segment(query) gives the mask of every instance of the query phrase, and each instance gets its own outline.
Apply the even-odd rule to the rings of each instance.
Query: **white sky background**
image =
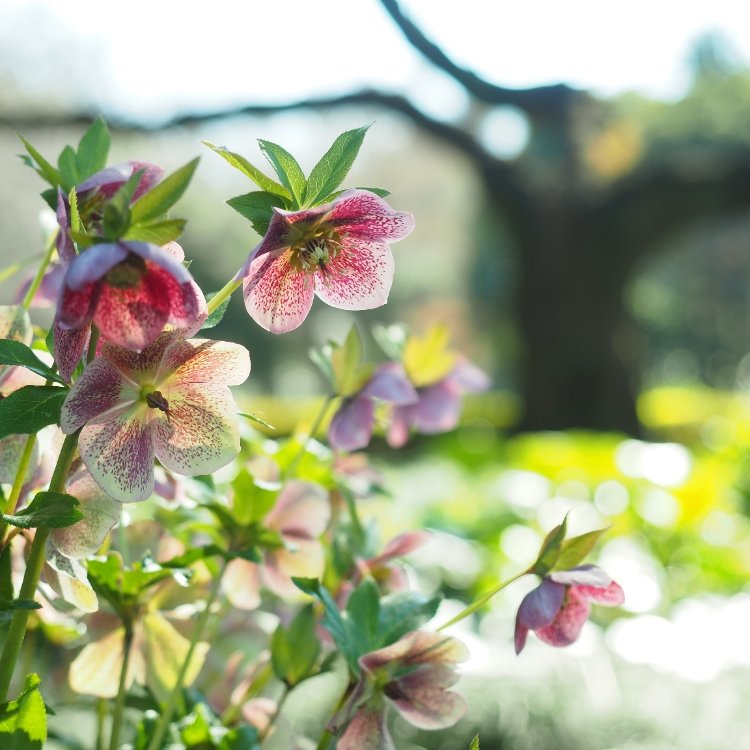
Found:
[[[6,67],[9,61],[19,75],[30,70],[41,80],[45,72],[61,75],[59,91],[75,90],[91,106],[137,118],[160,120],[176,113],[249,103],[280,102],[321,94],[334,94],[366,85],[407,92],[434,113],[453,114],[464,104],[460,91],[443,76],[434,72],[409,46],[376,0],[289,0],[285,2],[242,0],[212,0],[208,3],[172,0],[0,0],[0,42]],[[750,60],[750,7],[742,0],[683,1],[665,0],[631,0],[627,3],[602,0],[559,0],[507,2],[495,0],[402,0],[402,6],[455,60],[503,86],[524,87],[561,81],[605,95],[632,89],[660,98],[679,98],[688,80],[686,57],[694,40],[709,29],[724,33],[743,62]]]

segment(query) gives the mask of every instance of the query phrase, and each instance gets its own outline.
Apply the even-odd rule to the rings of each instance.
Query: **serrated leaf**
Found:
[[[0,705],[0,747],[4,750],[41,750],[47,739],[47,715],[43,699],[39,690],[41,679],[35,674],[31,674],[26,677],[25,686],[18,698],[7,702]]]
[[[288,203],[279,196],[265,191],[254,191],[228,200],[227,204],[250,221],[255,231],[261,235],[265,235],[273,215],[274,207],[286,208]]]
[[[82,182],[105,167],[111,141],[111,137],[103,118],[99,117],[92,124],[80,140],[77,155],[77,165],[79,178]]]
[[[81,181],[78,172],[77,156],[75,150],[68,144],[62,151],[58,158],[58,167],[62,182],[66,192],[76,185]]]
[[[23,137],[19,135],[20,138],[32,159],[36,170],[53,188],[61,184],[61,176],[58,170],[48,161]]]
[[[257,168],[250,163],[245,157],[221,147],[216,146],[206,141],[201,142],[219,155],[232,166],[244,174],[264,191],[278,195],[286,199],[290,199],[292,194],[282,185],[267,176]]]
[[[197,167],[199,159],[198,157],[171,174],[148,191],[131,206],[132,223],[142,223],[162,217],[179,199],[187,188]]]
[[[565,540],[562,544],[561,550],[553,568],[557,570],[568,570],[577,566],[594,548],[599,539],[608,529],[599,529]]]
[[[24,386],[10,394],[0,401],[0,438],[13,434],[32,434],[51,424],[59,424],[61,408],[67,394],[67,389],[51,386]]]
[[[2,514],[3,520],[9,524],[23,529],[38,528],[64,528],[74,524],[82,519],[83,515],[78,508],[79,502],[75,497],[63,493],[45,492],[38,492],[29,505],[16,513],[11,515]]]
[[[146,242],[161,246],[179,238],[182,234],[187,223],[187,220],[181,219],[166,219],[147,222],[132,223],[121,239]]]
[[[201,327],[201,330],[213,328],[221,322],[225,314],[232,296],[228,296],[208,317]],[[218,292],[213,292],[206,295],[206,300],[209,301],[215,297]]]
[[[469,748],[469,750],[480,750],[479,737],[479,735],[476,735],[473,739]]]
[[[70,227],[71,233],[78,233],[84,231],[79,210],[77,193],[74,187],[69,190],[68,198],[70,209]]]
[[[299,208],[302,204],[302,198],[305,190],[306,182],[304,174],[300,166],[294,157],[282,147],[270,141],[259,139],[258,142],[262,152],[274,169],[281,182],[291,195],[293,202],[292,208]]]
[[[312,206],[325,202],[344,180],[350,169],[360,149],[369,125],[352,130],[347,131],[338,136],[330,148],[311,171],[305,190],[303,198],[303,205]]]
[[[11,365],[20,366],[30,370],[38,374],[43,377],[65,385],[65,381],[50,367],[43,362],[34,354],[33,350],[21,342],[8,339],[0,339],[0,365]]]
[[[256,415],[251,414],[242,412],[238,412],[238,415],[243,417],[266,428],[272,430],[277,429],[272,425],[266,421]]]

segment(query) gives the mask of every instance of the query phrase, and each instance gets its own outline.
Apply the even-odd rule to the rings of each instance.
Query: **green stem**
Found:
[[[35,295],[39,288],[43,280],[46,271],[56,247],[56,241],[59,230],[56,230],[52,235],[45,250],[45,254],[34,278],[21,304],[24,309],[29,310]]]
[[[100,336],[100,331],[96,325],[92,324],[91,327],[91,332],[87,352],[87,363],[89,363],[95,358],[96,354],[96,350]]]
[[[436,631],[440,631],[464,619],[482,607],[495,595],[512,583],[531,572],[532,571],[527,569],[493,587],[484,593],[471,604],[450,620],[438,627]]]
[[[225,726],[230,726],[240,718],[242,705],[253,697],[257,696],[274,676],[272,665],[268,663],[253,675],[252,681],[240,699],[235,702],[226,709],[221,716],[221,723]]]
[[[328,750],[330,744],[336,737],[343,727],[335,733],[328,728],[330,724],[334,721],[339,713],[346,704],[349,699],[353,686],[351,683],[342,694],[331,716],[331,718],[326,724],[315,750]]]
[[[326,727],[316,747],[316,750],[327,750],[331,741],[333,740],[334,736]]]
[[[242,283],[243,279],[241,278],[233,278],[218,292],[207,302],[208,314],[211,315],[225,300],[231,296],[234,292]]]
[[[259,740],[261,744],[263,743],[270,733],[273,727],[280,715],[284,704],[289,694],[290,690],[288,686],[284,683],[283,688],[283,692],[276,704],[276,708],[263,732],[259,735]]]
[[[5,509],[5,513],[9,515],[13,515],[16,509],[31,460],[36,440],[36,434],[30,434],[27,439],[23,450],[13,485]],[[0,551],[4,545],[8,524],[4,521],[0,521]]]
[[[96,703],[97,725],[97,729],[96,750],[105,750],[105,724],[108,712],[108,707],[106,699],[99,698]]]
[[[227,562],[225,559],[218,574],[214,579],[205,606],[197,622],[193,632],[187,654],[182,664],[175,683],[146,750],[156,750],[160,747],[168,728],[173,714],[181,698],[183,683],[191,662],[196,647],[210,618],[211,608],[219,593],[222,578],[227,566]]]
[[[123,647],[123,657],[119,680],[117,697],[113,714],[113,719],[110,739],[109,750],[117,750],[118,742],[124,714],[125,701],[127,692],[127,679],[133,636],[132,623],[128,622],[124,623],[125,629]]]
[[[14,611],[3,651],[0,657],[0,703],[5,703],[15,667],[23,642],[30,613],[29,610],[19,609]],[[37,528],[31,547],[26,569],[19,594],[20,599],[33,600],[38,585],[45,559],[45,545],[51,529],[47,528]],[[65,437],[49,487],[50,492],[60,492],[64,490],[65,481],[75,454],[79,431]]]
[[[329,407],[336,397],[335,395],[328,395],[321,407],[298,452],[287,467],[287,474],[292,475],[305,454],[309,442],[319,430],[321,426]]]

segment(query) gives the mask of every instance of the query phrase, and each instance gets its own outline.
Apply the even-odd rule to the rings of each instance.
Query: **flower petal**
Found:
[[[399,448],[406,444],[409,438],[411,406],[397,406],[392,409],[388,429],[386,435],[386,440],[389,446],[393,448]]]
[[[47,583],[66,601],[86,613],[92,613],[97,611],[99,606],[98,599],[88,580],[87,571],[83,564],[76,559],[69,558],[63,555],[48,538],[45,548],[45,563],[44,576]]]
[[[70,226],[71,224],[68,201],[61,187],[58,186],[58,198],[56,210],[56,217],[59,227],[59,231],[56,238],[56,248],[61,264],[65,267],[76,258],[76,251],[70,233]]]
[[[579,637],[580,632],[590,613],[590,603],[576,593],[576,587],[568,588],[565,602],[551,623],[539,628],[535,629],[537,636],[543,641],[555,647],[563,647],[572,643]]]
[[[125,378],[119,370],[105,357],[98,357],[87,365],[81,376],[72,387],[63,404],[61,412],[61,427],[64,433],[71,434],[88,422],[112,410],[132,404],[138,397],[139,392],[137,386]]]
[[[115,243],[103,243],[94,245],[75,257],[68,267],[64,282],[65,288],[78,292],[82,291],[89,285],[98,281],[113,268],[124,260],[128,254],[128,250],[123,244]]]
[[[325,553],[322,545],[318,540],[298,539],[291,540],[287,538],[288,547],[273,550],[266,555],[265,564],[263,568],[263,577],[268,588],[281,597],[293,599],[299,597],[299,590],[292,582],[291,577],[316,578],[322,576],[325,566]]]
[[[372,558],[367,562],[370,566],[383,563],[409,554],[422,546],[433,538],[429,531],[419,530],[420,531],[407,532],[400,534],[389,541],[385,546],[380,554]]]
[[[586,586],[600,588],[606,588],[613,581],[610,577],[604,570],[597,566],[589,564],[567,570],[550,572],[547,577],[556,582],[567,585]]]
[[[14,482],[26,444],[27,440],[29,436],[24,434],[14,434],[0,440],[0,483],[6,483],[10,484]],[[38,459],[38,450],[35,442],[30,463],[26,473],[26,479],[33,473]]]
[[[361,395],[373,397],[398,405],[415,403],[418,399],[418,393],[410,382],[402,365],[396,362],[387,362],[378,367],[371,378],[362,390]]]
[[[154,451],[148,414],[143,413],[149,410],[143,407],[135,409],[131,407],[118,412],[110,412],[85,425],[80,433],[79,447],[82,460],[97,483],[108,495],[121,502],[132,502],[146,499],[153,493],[154,479],[153,463]]]
[[[275,334],[288,332],[299,327],[308,315],[314,298],[315,285],[312,274],[296,271],[290,264],[292,253],[289,249],[278,254],[274,253],[258,256],[250,263],[243,285],[243,290],[246,308],[251,317],[263,328]]]
[[[406,721],[416,727],[428,730],[440,729],[452,726],[465,715],[467,708],[465,700],[457,693],[430,684],[430,670],[418,670],[386,687],[386,695],[390,698],[390,702]],[[389,688],[396,691],[392,698],[389,694]]]
[[[61,292],[65,274],[65,269],[61,264],[53,261],[50,264],[42,279],[41,283],[34,295],[31,302],[31,307],[38,308],[47,308],[57,303]],[[23,300],[31,287],[34,277],[30,276],[20,285],[16,292],[15,301],[20,304]]]
[[[124,241],[119,244],[129,252],[139,256],[144,260],[160,267],[176,280],[179,285],[193,281],[192,276],[189,271],[178,258],[176,251],[172,247],[168,250],[150,243],[134,241]]]
[[[87,644],[70,665],[69,674],[69,684],[72,690],[80,694],[92,695],[102,698],[113,698],[117,695],[119,678],[122,667],[124,636],[124,628],[118,628],[99,640]],[[133,684],[133,670],[130,665],[126,679],[126,688]]]
[[[161,391],[168,403],[168,415],[153,409],[152,423],[155,455],[167,469],[176,473],[191,476],[211,473],[224,466],[236,457],[240,449],[239,428],[236,405],[228,388],[224,385],[179,383],[165,384]]]
[[[368,191],[353,189],[344,192],[334,203],[327,220],[342,232],[367,240],[380,241],[395,241],[406,237],[414,229],[414,217],[408,213],[394,211],[382,198]]]
[[[551,623],[563,605],[566,589],[564,585],[545,578],[542,583],[526,595],[522,601],[517,614],[516,622],[526,628],[534,630]]]
[[[27,311],[21,305],[16,305],[6,306],[4,305],[0,307],[0,339],[9,339],[22,342],[27,345],[31,344],[33,336],[33,331],[30,319]]]
[[[459,421],[461,409],[461,402],[459,393],[455,385],[447,379],[441,382],[423,389],[420,394],[418,403],[410,407],[412,423],[419,432],[426,434],[440,433],[454,429]]]
[[[239,558],[235,558],[228,563],[221,581],[222,590],[231,604],[238,609],[247,610],[256,609],[260,604],[260,573],[258,565],[250,561]]]
[[[468,656],[468,652],[464,644],[456,639],[442,634],[425,631],[412,631],[394,643],[378,650],[366,654],[359,659],[359,663],[366,671],[373,673],[382,666],[390,665],[415,666],[425,664],[454,664],[465,660]]]
[[[196,384],[201,383],[211,383],[229,385],[239,385],[245,381],[251,370],[249,353],[245,347],[236,343],[204,339],[182,340],[176,337],[165,350],[160,367],[160,373],[170,373],[172,381]],[[161,376],[157,376],[157,382],[161,382]]]
[[[362,310],[375,308],[384,305],[387,301],[393,279],[395,265],[392,253],[387,244],[360,240],[353,237],[344,237],[338,254],[314,273],[315,281],[315,292],[320,299],[333,307],[350,310]]]
[[[328,439],[331,446],[336,450],[353,451],[365,448],[369,443],[372,436],[374,424],[374,404],[371,398],[361,397],[353,399],[345,399],[333,417],[328,430]]]
[[[462,390],[470,392],[481,392],[487,390],[491,384],[491,380],[488,374],[472,363],[465,359],[460,359],[447,377],[458,385]]]
[[[136,383],[151,382],[155,383],[159,366],[166,350],[175,340],[181,338],[175,331],[165,331],[157,337],[158,338],[139,353],[122,347],[106,343],[102,346],[101,355],[106,359],[128,379]]]
[[[337,750],[396,750],[386,725],[384,708],[365,705],[358,709],[343,734],[338,741],[336,745]]]
[[[90,339],[91,329],[89,323],[77,328],[65,329],[60,326],[59,321],[54,322],[54,353],[59,372],[66,381],[70,381],[73,373],[82,359]]]
[[[625,598],[623,590],[616,582],[612,581],[607,587],[579,586],[574,586],[575,590],[578,595],[604,606],[619,606],[624,602]]]
[[[292,536],[296,539],[314,539],[321,535],[327,527],[330,519],[330,505],[327,491],[319,485],[312,482],[300,480],[289,480],[281,491],[272,510],[267,515],[264,522],[268,528],[278,531],[285,536]]]
[[[101,288],[100,284],[92,283],[84,286],[80,291],[75,291],[63,285],[61,289],[57,307],[55,322],[56,327],[65,330],[76,329],[88,325],[93,318]]]

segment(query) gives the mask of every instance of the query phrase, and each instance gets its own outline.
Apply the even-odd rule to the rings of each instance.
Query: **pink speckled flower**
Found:
[[[249,375],[250,363],[248,351],[238,344],[198,339],[185,340],[174,331],[163,334],[140,354],[111,344],[104,344],[100,355],[88,365],[69,393],[61,411],[61,428],[68,435],[82,428],[79,440],[81,458],[99,486],[115,499],[124,502],[143,500],[152,494],[154,487],[154,456],[169,470],[184,475],[208,474],[227,464],[239,452],[239,430],[236,404],[227,386],[241,384]]]
[[[338,750],[388,750],[394,748],[386,723],[385,708],[389,704],[407,721],[416,727],[428,730],[442,729],[454,725],[466,712],[465,700],[458,694],[448,690],[458,679],[454,666],[467,658],[466,648],[459,641],[441,634],[422,631],[412,631],[391,645],[366,654],[359,659],[362,675],[349,703],[349,713],[354,705],[358,707],[337,745]]]
[[[584,565],[570,570],[551,572],[544,577],[540,585],[523,598],[517,614],[514,637],[516,654],[524,648],[529,630],[533,630],[542,641],[557,647],[567,646],[577,639],[590,613],[591,601],[607,606],[619,606],[624,600],[624,594],[620,586],[615,582],[599,567],[592,565]]]
[[[361,310],[379,307],[387,301],[394,273],[393,257],[388,243],[401,239],[410,233],[414,224],[411,214],[393,211],[381,198],[365,190],[347,190],[329,204],[296,211],[286,211],[276,207],[266,235],[250,256],[244,270],[244,296],[247,309],[252,318],[265,329],[278,334],[296,329],[306,319],[315,295],[331,306],[349,310]]]

